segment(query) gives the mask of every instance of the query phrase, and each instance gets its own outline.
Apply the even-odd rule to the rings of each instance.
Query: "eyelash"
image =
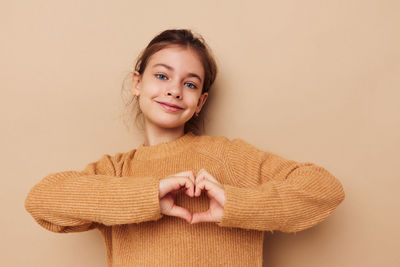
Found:
[[[167,76],[163,74],[155,74],[155,76],[157,79],[166,80],[165,78],[167,78]],[[184,84],[189,84],[189,86],[188,87],[192,89],[197,89],[197,86],[194,84],[190,82],[188,82]]]

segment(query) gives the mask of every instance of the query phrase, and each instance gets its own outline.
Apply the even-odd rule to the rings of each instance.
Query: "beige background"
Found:
[[[120,88],[125,75],[130,71],[137,55],[156,33],[171,27],[186,27],[202,33],[216,55],[220,70],[208,107],[208,134],[242,138],[258,147],[298,161],[312,161],[325,167],[343,182],[347,198],[328,219],[316,227],[295,234],[267,233],[264,248],[264,266],[280,267],[287,266],[400,266],[399,199],[400,100],[400,2],[396,0],[363,0],[329,1],[310,0],[252,1],[223,0],[215,1],[95,1],[13,0],[0,3],[1,166],[2,171],[0,200],[1,218],[1,266],[106,266],[104,245],[97,230],[76,234],[56,234],[39,227],[24,209],[24,200],[30,188],[48,173],[65,170],[80,170],[103,155],[128,151],[142,141],[140,133],[127,130],[119,117],[122,112]]]

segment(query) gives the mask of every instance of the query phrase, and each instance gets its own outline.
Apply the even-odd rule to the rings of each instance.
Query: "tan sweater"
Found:
[[[118,153],[113,156],[103,155],[99,161],[88,164],[83,171],[67,171],[49,174],[33,187],[26,198],[25,207],[39,224],[50,231],[63,233],[84,231],[96,228],[100,231],[105,241],[108,265],[125,267],[136,266],[262,266],[262,251],[264,231],[296,232],[313,226],[325,219],[344,200],[344,192],[341,183],[325,169],[310,163],[300,163],[260,150],[240,139],[229,140],[225,137],[198,136],[189,133],[176,140],[154,146],[142,146],[125,153]],[[209,223],[189,224],[182,219],[160,214],[158,191],[159,180],[169,175],[188,170],[198,172],[203,167],[209,172],[224,186],[226,199],[222,221],[218,223]],[[177,204],[193,212],[208,210],[209,199],[204,192],[197,198],[189,198],[183,191],[177,195]]]

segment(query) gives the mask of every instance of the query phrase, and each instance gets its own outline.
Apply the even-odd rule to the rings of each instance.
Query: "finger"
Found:
[[[192,187],[188,188],[185,190],[185,194],[191,197],[195,196],[194,195],[194,191],[195,189],[193,185]]]
[[[192,216],[191,224],[193,224],[201,222],[214,222],[217,220],[213,218],[212,217],[209,210],[207,211],[198,213],[194,213]]]
[[[171,175],[171,177],[185,177],[189,178],[193,183],[195,181],[195,177],[193,171],[185,171],[181,172]]]
[[[194,192],[194,184],[191,180],[186,177],[182,177],[182,178],[177,180],[178,184],[176,187],[179,189],[183,187],[187,188],[186,189],[186,193],[189,193]]]
[[[205,171],[205,174],[207,175],[205,175],[207,179],[215,183],[219,184],[219,180],[218,182],[215,177],[210,174],[209,172]]]
[[[193,172],[194,171],[184,171],[173,175],[172,177],[185,177],[191,180],[193,184],[195,183],[195,176]],[[194,196],[194,185],[193,186],[190,191],[189,189],[186,192],[186,194],[192,197]]]
[[[167,215],[172,216],[178,217],[184,219],[189,223],[191,223],[192,218],[192,214],[186,209],[182,207],[175,205],[174,205],[170,211],[169,211]]]
[[[193,187],[192,185],[190,192],[189,190],[185,193],[188,195],[192,197],[194,196],[195,188],[195,176],[193,172],[194,171],[188,171],[188,178],[192,181]]]
[[[172,194],[168,194],[161,198],[159,202],[161,213],[166,214],[171,208],[174,202],[173,196],[170,195]]]
[[[195,188],[195,195],[196,197],[200,196],[202,191],[204,190],[208,190],[207,191],[211,189],[212,187],[212,185],[208,184],[211,182],[205,179],[202,179],[200,182],[196,183]]]
[[[207,171],[206,173],[205,169],[199,169],[201,170],[197,173],[195,183],[195,187],[194,196],[198,197],[199,196],[200,196],[202,190],[203,189],[198,187],[199,184],[206,179]]]
[[[204,179],[207,179],[215,183],[219,184],[219,181],[206,170],[203,167],[198,173],[196,177],[196,182],[199,182]]]
[[[198,195],[199,197],[201,193],[201,189],[197,186],[201,183],[200,182],[204,180],[204,176],[200,171],[196,176],[196,181],[194,183],[194,196],[198,197]]]
[[[194,190],[194,186],[193,182],[189,179],[185,177],[170,177],[172,178],[167,178],[160,180],[159,189],[159,198],[161,198],[167,194],[168,193],[172,191],[180,190],[184,186],[187,190],[192,191]]]
[[[196,175],[196,178],[195,183],[197,183],[204,179],[205,177],[206,171],[203,167],[202,169],[200,169]]]
[[[199,196],[202,190],[206,190],[207,192],[208,197],[215,199],[220,205],[224,207],[225,203],[225,193],[223,188],[218,184],[216,184],[208,180],[203,180],[203,181],[196,185],[196,193],[198,189],[200,193],[197,193],[199,194],[194,196]]]
[[[214,197],[215,193],[214,191],[217,186],[212,182],[206,179],[203,179],[201,182],[197,183],[195,188],[196,192],[195,196],[200,196],[201,192],[206,189],[208,196]]]

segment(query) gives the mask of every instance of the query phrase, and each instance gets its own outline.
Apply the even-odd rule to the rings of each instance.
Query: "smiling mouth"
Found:
[[[155,101],[159,104],[166,110],[171,112],[175,112],[183,110],[184,109],[178,106],[169,104],[169,103]]]

